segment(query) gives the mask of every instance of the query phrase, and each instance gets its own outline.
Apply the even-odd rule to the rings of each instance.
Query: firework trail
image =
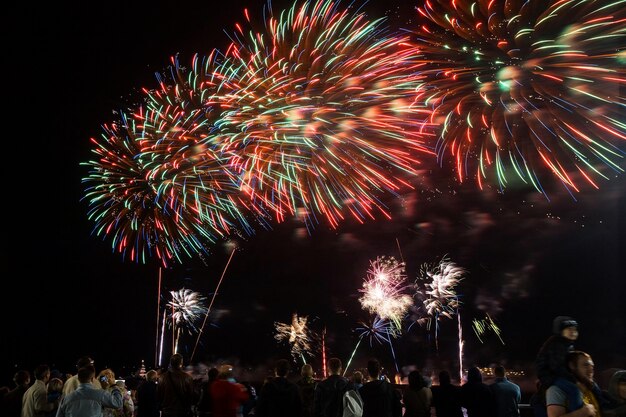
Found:
[[[327,377],[326,356],[326,346],[325,341],[326,329],[325,326],[322,332],[321,344],[322,356],[322,371],[323,379]]]
[[[163,312],[163,316],[162,323],[160,340],[159,351],[159,358],[157,364],[160,367],[163,362],[163,352],[164,342],[165,328],[167,316],[167,312],[165,309]]]
[[[500,335],[501,334],[501,330],[493,320],[487,313],[485,318],[481,320],[474,319],[472,322],[472,327],[476,335],[481,343],[483,343],[482,337],[488,331],[492,331],[498,338],[503,345],[505,344],[503,340]]]
[[[279,222],[299,211],[307,213],[307,228],[314,227],[322,216],[333,229],[348,215],[362,222],[378,215],[390,217],[389,211],[380,199],[383,194],[395,195],[403,188],[411,188],[408,178],[416,176],[420,156],[435,154],[424,145],[427,111],[414,96],[422,84],[418,70],[423,63],[415,59],[416,50],[408,43],[409,37],[390,33],[383,24],[383,19],[370,21],[362,14],[340,9],[336,1],[316,0],[296,4],[276,17],[271,10],[262,30],[251,30],[247,37],[239,25],[219,72],[228,78],[222,82],[239,88],[222,94],[227,102],[222,103],[219,144],[224,152],[231,154],[230,168],[240,173],[242,190],[254,205],[266,207]]]
[[[394,349],[392,343],[392,338],[396,338],[400,336],[400,330],[388,320],[375,316],[369,323],[363,322],[359,322],[360,326],[355,329],[359,334],[359,338],[356,345],[351,354],[343,373],[344,376],[349,367],[354,356],[362,340],[366,338],[369,339],[370,347],[372,346],[374,341],[378,342],[380,344],[387,343],[390,347],[396,369],[399,372]]]
[[[423,307],[427,315],[425,319],[420,319],[420,322],[426,322],[429,331],[434,321],[435,343],[438,352],[439,320],[443,317],[449,318],[458,313],[459,303],[455,288],[465,275],[466,271],[454,263],[449,261],[447,257],[443,257],[441,261],[435,265],[429,264],[423,264],[420,273],[419,279],[416,283],[418,290],[417,295],[425,298],[423,302]]]
[[[409,307],[413,304],[412,297],[402,292],[407,289],[405,270],[405,263],[397,261],[394,257],[386,257],[382,256],[371,262],[362,289],[358,290],[364,295],[359,299],[362,307],[371,313],[374,313],[382,319],[389,319],[399,330],[401,326],[401,321]]]
[[[482,189],[484,181],[495,180],[501,189],[523,182],[548,196],[543,184],[554,181],[570,191],[579,191],[582,184],[596,188],[598,178],[609,179],[613,172],[622,173],[626,137],[624,85],[626,81],[624,61],[626,40],[626,0],[533,0],[518,2],[507,1],[431,0],[416,9],[421,23],[415,31],[417,46],[430,66],[423,74],[430,89],[426,103],[433,108],[432,121],[442,126],[437,151],[440,161],[451,160],[460,181],[474,178]]]
[[[295,360],[299,357],[306,363],[305,355],[311,355],[311,348],[312,338],[307,325],[308,317],[300,317],[295,313],[293,313],[291,324],[275,322],[275,329],[276,333],[274,337],[279,342],[287,341],[291,346],[291,353]]]
[[[216,297],[219,292],[219,288],[223,280],[227,269],[235,253],[236,247],[233,247],[232,251],[219,279],[217,285],[210,302],[206,310],[205,316],[203,321],[197,333],[196,341],[190,359],[192,361],[199,342],[203,332],[203,330]]]
[[[459,371],[459,381],[461,381],[463,376],[463,358],[464,346],[465,342],[463,338],[463,335],[461,321],[461,315],[459,310],[457,308],[457,325],[458,345],[458,349]]]
[[[157,295],[157,303],[156,326],[156,332],[155,363],[155,367],[160,367],[159,354],[159,324],[161,308],[161,292],[162,270],[159,266],[158,278]]]

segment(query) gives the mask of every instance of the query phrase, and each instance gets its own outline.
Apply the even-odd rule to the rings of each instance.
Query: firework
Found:
[[[430,270],[428,265],[424,265],[422,271],[422,275],[427,280],[424,284],[426,289],[424,293],[426,294],[427,298],[424,302],[424,306],[428,314],[432,316],[444,316],[450,318],[452,317],[459,305],[458,298],[455,289],[460,280],[462,280],[465,273],[464,269],[459,266],[445,258],[433,268]]]
[[[504,346],[504,342],[500,336],[501,330],[493,320],[487,313],[485,318],[481,320],[475,319],[472,322],[472,327],[476,335],[481,343],[483,343],[482,336],[488,331],[492,331],[498,338]]]
[[[158,76],[160,89],[146,92],[146,113],[134,114],[143,132],[141,140],[146,151],[156,162],[151,177],[158,180],[159,192],[166,194],[175,194],[178,203],[188,206],[200,222],[225,233],[242,230],[249,235],[254,232],[245,215],[254,214],[259,222],[269,228],[269,224],[263,222],[264,212],[257,210],[239,197],[241,180],[239,173],[231,170],[227,164],[231,157],[225,149],[217,149],[215,144],[220,141],[223,94],[233,88],[223,81],[223,76],[219,73],[218,52],[214,51],[210,56],[202,58],[196,55],[189,70],[180,66],[177,58],[173,57],[168,76]]]
[[[204,313],[208,312],[205,303],[205,299],[201,294],[185,288],[177,291],[170,291],[172,298],[167,304],[171,312],[170,317],[172,325],[172,350],[175,354],[177,352],[182,330],[187,330],[188,333],[197,332],[198,330],[196,323]],[[162,331],[162,339],[164,335],[164,331]]]
[[[149,257],[157,257],[164,266],[174,260],[182,263],[181,255],[208,254],[210,245],[236,229],[252,232],[235,194],[238,190],[238,178],[224,166],[225,158],[209,146],[216,130],[215,125],[219,108],[209,94],[212,79],[209,73],[213,59],[205,59],[205,65],[199,65],[197,56],[194,65],[203,69],[192,72],[182,70],[175,59],[171,70],[172,74],[169,84],[163,76],[159,79],[160,90],[145,91],[145,103],[129,116],[122,112],[118,122],[105,126],[101,139],[92,141],[96,145],[93,151],[99,158],[82,164],[90,168],[89,176],[82,181],[89,184],[85,197],[90,203],[89,218],[96,223],[94,229],[97,235],[112,237],[114,248],[134,261],[145,263]]]
[[[275,339],[279,342],[288,342],[291,346],[291,353],[294,358],[301,357],[306,364],[305,355],[311,355],[311,345],[312,339],[307,325],[308,317],[298,317],[298,314],[294,313],[290,324],[275,322]]]
[[[359,322],[360,326],[355,329],[359,334],[359,339],[367,338],[369,341],[371,347],[374,341],[380,344],[385,343],[390,343],[391,338],[396,338],[400,335],[400,331],[390,321],[377,316],[376,316],[369,322]]]
[[[343,373],[344,375],[349,367],[352,360],[362,340],[366,338],[369,339],[370,347],[372,346],[374,341],[378,342],[380,344],[387,343],[390,347],[396,368],[399,371],[392,343],[392,339],[400,336],[400,331],[395,325],[388,320],[384,319],[379,316],[375,316],[369,323],[363,322],[359,322],[360,326],[355,329],[359,334],[359,338],[355,347],[351,354]]]
[[[266,207],[279,222],[299,211],[307,213],[307,224],[315,226],[321,214],[333,228],[348,215],[361,222],[379,215],[390,217],[389,211],[381,200],[382,195],[395,195],[403,188],[411,188],[407,177],[416,176],[420,156],[432,152],[423,144],[426,109],[417,104],[414,93],[420,88],[419,67],[424,64],[415,59],[415,50],[407,43],[408,37],[389,33],[381,19],[371,22],[362,14],[341,10],[336,2],[325,0],[296,3],[277,18],[270,12],[263,30],[250,32],[247,38],[240,28],[228,50],[220,72],[229,78],[223,82],[239,88],[225,93],[220,125],[222,150],[231,153],[230,167],[241,172],[241,189],[255,205]]]
[[[389,319],[398,330],[401,325],[401,321],[404,315],[413,302],[411,296],[403,292],[407,287],[406,283],[405,266],[403,262],[399,262],[393,257],[378,257],[375,261],[371,261],[362,289],[358,290],[364,294],[359,300],[363,308],[378,315],[382,319]]]
[[[626,37],[626,2],[595,0],[534,0],[519,2],[456,0],[431,0],[416,9],[423,22],[416,31],[417,47],[429,63],[429,69],[423,73],[430,88],[426,103],[433,108],[432,120],[442,126],[437,151],[440,161],[451,159],[460,181],[474,177],[482,189],[484,181],[496,180],[501,190],[518,178],[547,195],[544,185],[551,178],[571,191],[579,191],[582,182],[598,189],[597,180],[624,169],[617,164],[623,160],[626,129],[623,116],[625,100],[623,87],[626,79],[622,62]]]
[[[419,281],[417,283],[418,291],[417,295],[424,298],[423,307],[427,315],[427,317],[421,321],[426,321],[429,330],[434,321],[435,326],[435,342],[438,350],[439,320],[443,317],[450,318],[458,312],[459,302],[455,289],[457,285],[463,278],[466,272],[465,270],[449,260],[444,256],[441,261],[435,265],[427,264],[423,264],[420,273]]]
[[[207,252],[207,243],[215,242],[217,235],[216,231],[192,219],[186,206],[172,203],[167,194],[158,192],[151,174],[151,158],[143,154],[138,138],[142,137],[136,125],[122,113],[119,122],[103,126],[104,133],[99,141],[92,140],[97,146],[92,150],[99,158],[82,164],[90,167],[90,173],[82,182],[89,184],[84,198],[89,201],[90,207],[88,214],[89,219],[95,222],[94,231],[96,235],[111,238],[114,249],[136,262],[145,263],[151,257],[158,258],[164,266],[174,259],[180,260],[182,254],[192,255],[199,252]]]
[[[207,308],[205,304],[206,299],[200,293],[192,291],[193,290],[183,288],[183,289],[176,291],[170,291],[172,298],[167,304],[172,311],[171,316],[174,325],[178,328],[184,328],[190,331],[197,331],[196,322],[207,312]]]

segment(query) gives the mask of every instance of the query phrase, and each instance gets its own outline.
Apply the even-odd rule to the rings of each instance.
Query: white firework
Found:
[[[467,270],[444,258],[432,270],[426,267],[422,269],[426,288],[424,292],[427,298],[424,302],[424,306],[428,315],[435,317],[442,315],[449,318],[454,314],[459,305],[458,298],[455,289],[456,285],[462,280]]]
[[[287,341],[291,346],[291,353],[294,358],[301,357],[304,361],[304,354],[310,355],[312,338],[311,338],[307,324],[308,316],[299,317],[295,312],[292,316],[291,324],[276,322],[275,325],[276,330],[275,339],[279,342]]]
[[[434,321],[435,344],[438,352],[439,321],[442,317],[451,318],[456,314],[459,327],[459,336],[460,352],[462,349],[462,338],[461,333],[459,308],[460,304],[455,288],[464,277],[466,270],[450,261],[444,256],[440,262],[434,266],[427,264],[422,265],[420,276],[419,278],[424,282],[423,287],[417,284],[418,289],[417,296],[423,299],[423,307],[426,313],[426,317],[418,319],[418,323],[426,323],[429,330]]]
[[[207,299],[199,293],[184,288],[177,291],[170,291],[172,298],[167,304],[171,310],[171,319],[175,326],[179,328],[183,327],[188,329],[190,331],[198,331],[196,323],[208,310],[205,303]]]
[[[406,283],[405,266],[403,262],[399,262],[393,257],[377,257],[376,261],[371,261],[367,276],[362,288],[360,291],[364,294],[359,300],[363,308],[377,315],[382,319],[389,319],[399,330],[402,319],[409,307],[413,304],[413,300],[411,296],[403,292],[407,287]]]

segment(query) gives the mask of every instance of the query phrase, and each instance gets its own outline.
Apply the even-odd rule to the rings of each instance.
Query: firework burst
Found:
[[[199,293],[184,288],[177,291],[170,291],[172,298],[167,304],[171,311],[171,318],[174,325],[179,329],[181,328],[186,329],[190,332],[194,332],[198,331],[196,323],[207,311],[206,302],[206,298]]]
[[[485,318],[481,320],[475,319],[472,322],[472,327],[476,335],[481,343],[483,343],[481,336],[484,336],[487,331],[493,332],[504,346],[504,342],[500,335],[502,330],[499,327],[487,313]]]
[[[411,296],[403,292],[407,287],[406,283],[405,266],[403,262],[399,262],[393,257],[378,257],[375,261],[371,261],[363,287],[359,291],[363,293],[362,297],[359,300],[363,308],[379,316],[382,320],[388,319],[395,325],[398,330],[401,326],[401,321],[404,315],[413,302]]]
[[[464,268],[462,268],[450,261],[447,257],[443,257],[441,261],[435,265],[429,264],[423,264],[416,285],[418,289],[417,296],[424,299],[423,306],[427,316],[418,321],[426,323],[429,330],[434,321],[435,327],[435,342],[438,347],[439,320],[443,317],[451,318],[458,313],[459,301],[455,289],[457,285],[463,278],[466,272]]]
[[[119,122],[104,126],[104,133],[99,140],[92,139],[98,158],[83,164],[89,167],[89,175],[82,181],[89,185],[85,197],[90,203],[89,218],[96,223],[94,230],[98,236],[111,236],[115,249],[134,261],[145,263],[149,257],[157,257],[165,267],[172,261],[182,262],[181,255],[208,254],[210,245],[227,234],[242,230],[249,234],[253,231],[244,215],[245,202],[237,197],[239,179],[225,165],[226,159],[211,147],[211,140],[217,131],[216,124],[219,106],[211,94],[216,83],[214,74],[210,72],[215,59],[207,58],[203,62],[197,57],[193,61],[194,71],[186,71],[179,66],[177,59],[173,58],[170,78],[159,76],[159,89],[152,91],[145,90],[145,104],[139,107],[129,116],[122,112]]]
[[[223,82],[223,76],[218,72],[217,57],[219,53],[215,52],[208,57],[194,56],[191,71],[181,67],[176,57],[172,58],[169,76],[159,76],[159,89],[146,92],[146,112],[135,115],[142,129],[142,143],[145,149],[157,162],[151,175],[159,179],[160,193],[177,195],[177,202],[190,208],[199,221],[225,233],[242,230],[251,235],[253,231],[244,213],[251,214],[251,206],[239,197],[240,176],[227,166],[230,157],[214,146],[219,141],[222,107],[222,90],[229,90],[228,84]],[[256,211],[257,220],[262,219],[263,213]]]
[[[305,355],[311,355],[311,350],[312,338],[307,324],[308,320],[308,316],[300,317],[295,313],[293,313],[291,324],[276,322],[275,325],[275,339],[279,342],[286,342],[290,344],[291,348],[291,353],[294,359],[301,358],[306,364]]]
[[[433,108],[432,120],[442,126],[437,152],[441,161],[451,158],[460,181],[474,177],[482,189],[484,181],[496,180],[501,190],[517,178],[547,195],[543,184],[555,180],[571,191],[578,191],[583,183],[596,188],[598,178],[608,179],[612,171],[621,173],[626,140],[623,87],[626,82],[623,60],[626,37],[626,2],[598,0],[534,0],[518,2],[455,0],[432,0],[417,8],[419,18],[423,21],[416,32],[417,46],[431,66],[423,73],[432,89],[426,103]]]
[[[94,233],[99,236],[112,238],[113,249],[136,262],[145,263],[151,257],[158,258],[165,267],[172,260],[180,260],[182,254],[191,255],[208,251],[207,243],[214,243],[218,235],[217,230],[195,220],[185,205],[175,203],[168,195],[158,191],[158,182],[152,175],[153,159],[142,152],[140,140],[142,133],[138,127],[122,113],[120,121],[103,127],[104,133],[100,140],[92,140],[96,147],[92,150],[99,158],[82,164],[89,167],[89,175],[82,181],[88,185],[84,199],[88,200],[90,207],[88,214],[89,219],[95,222]]]
[[[359,322],[359,326],[355,329],[361,339],[365,338],[369,340],[370,347],[372,346],[374,341],[380,344],[386,343],[390,343],[391,339],[399,337],[401,333],[399,329],[391,322],[378,316],[376,316],[369,322]]]
[[[254,204],[266,207],[279,222],[299,211],[307,212],[308,226],[317,224],[317,215],[322,215],[333,228],[348,215],[362,222],[378,215],[391,216],[380,198],[383,194],[396,194],[403,188],[411,188],[407,177],[416,176],[420,156],[431,152],[423,145],[426,110],[416,103],[415,92],[420,89],[419,66],[414,49],[407,43],[408,37],[391,34],[382,24],[382,20],[370,21],[362,14],[341,10],[335,1],[317,0],[296,4],[281,13],[279,20],[270,13],[263,30],[250,32],[246,38],[241,28],[226,53],[227,58],[220,70],[227,78],[226,83],[239,87],[226,94],[220,129],[227,134],[220,137],[222,149],[233,154],[229,166],[241,171],[242,189]]]
[[[354,330],[359,333],[359,338],[352,352],[344,370],[342,375],[345,375],[360,344],[366,337],[369,341],[370,347],[372,347],[374,340],[380,344],[386,343],[389,345],[397,370],[399,369],[397,363],[392,343],[392,339],[400,336],[401,332],[394,324],[389,321],[378,316],[376,316],[369,322],[359,322],[359,326]]]
[[[422,266],[421,275],[421,279],[426,281],[424,283],[426,299],[424,302],[424,307],[428,315],[433,316],[443,316],[451,319],[459,305],[459,303],[455,288],[467,271],[445,258],[433,267],[427,264]]]

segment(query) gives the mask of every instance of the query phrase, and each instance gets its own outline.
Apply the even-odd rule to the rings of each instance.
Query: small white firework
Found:
[[[396,328],[400,329],[401,321],[408,308],[412,305],[413,301],[411,296],[403,292],[407,287],[406,283],[405,266],[403,262],[399,262],[393,257],[377,257],[376,261],[371,261],[367,276],[362,288],[360,291],[364,294],[359,300],[363,308],[377,315],[382,319],[387,319],[391,321]]]
[[[424,302],[424,307],[428,315],[435,317],[442,315],[448,318],[452,317],[459,305],[458,297],[455,291],[456,285],[462,280],[467,270],[444,258],[433,268],[428,265],[422,266],[422,279],[426,281],[424,284],[425,288],[424,292],[426,299]]]
[[[172,298],[167,304],[172,311],[171,316],[173,322],[178,328],[182,327],[186,328],[190,331],[198,331],[195,323],[205,314],[206,314],[208,310],[205,304],[206,298],[199,293],[184,288],[177,291],[170,291]]]
[[[279,342],[287,341],[291,346],[291,353],[294,358],[302,357],[303,359],[305,354],[310,355],[311,351],[311,341],[312,341],[307,324],[308,316],[299,317],[295,312],[292,316],[291,324],[275,322],[275,326],[276,330],[275,339]]]

